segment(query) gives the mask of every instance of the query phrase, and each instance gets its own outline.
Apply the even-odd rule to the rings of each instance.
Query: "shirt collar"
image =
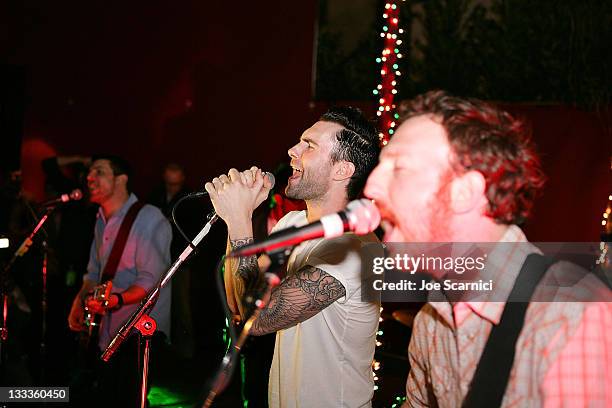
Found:
[[[458,303],[454,306],[459,309],[467,307],[472,312],[494,324],[499,324],[505,303],[500,299],[507,299],[514,285],[516,279],[527,256],[531,253],[540,251],[534,246],[529,244],[523,231],[517,225],[511,225],[498,242],[505,245],[496,245],[488,256],[486,267],[482,274],[482,280],[493,280],[493,290],[484,293],[473,300]],[[448,323],[454,327],[453,311],[450,302],[429,302]]]
[[[139,200],[134,193],[130,193],[128,199],[110,218],[118,217],[119,219],[123,218],[131,206],[133,204]],[[105,224],[109,221],[105,217],[101,205],[98,209],[98,217],[102,219]]]

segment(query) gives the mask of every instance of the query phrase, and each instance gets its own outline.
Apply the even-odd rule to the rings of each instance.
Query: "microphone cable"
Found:
[[[224,310],[225,316],[228,322],[228,330],[231,339],[232,345],[236,343],[237,337],[236,329],[232,323],[232,313],[228,306],[223,279],[225,255],[223,255],[217,264],[215,271],[215,277],[216,287]],[[198,198],[198,196],[188,194],[180,198],[174,205],[171,211],[171,216],[173,224],[174,224],[179,232],[191,248],[195,251],[196,247],[177,222],[175,213],[180,204],[187,199]],[[209,222],[214,213],[212,213],[207,216]]]
[[[180,226],[176,219],[175,212],[178,207],[181,203],[187,199],[196,198],[198,197],[187,194],[180,198],[173,206],[171,212],[171,219],[174,224],[181,235],[192,249],[192,250],[196,251],[196,247],[183,230]]]

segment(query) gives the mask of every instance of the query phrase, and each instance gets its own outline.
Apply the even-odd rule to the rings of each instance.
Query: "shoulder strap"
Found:
[[[118,265],[126,244],[130,231],[139,211],[145,204],[141,201],[137,201],[132,204],[125,216],[116,237],[110,254],[103,271],[101,279],[101,282],[105,282],[114,278]]]
[[[535,253],[527,257],[516,280],[513,288],[504,308],[499,325],[493,326],[470,385],[470,388],[462,406],[466,408],[483,407],[497,407],[501,406],[514,360],[516,343],[524,324],[525,315],[530,300],[537,285],[552,263],[551,259]]]

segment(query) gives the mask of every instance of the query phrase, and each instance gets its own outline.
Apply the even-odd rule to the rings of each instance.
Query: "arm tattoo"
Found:
[[[284,279],[280,285],[273,289],[268,306],[260,314],[254,323],[251,334],[260,335],[273,332],[293,326],[310,318],[346,294],[345,287],[335,278],[321,269],[307,265],[296,274]]]
[[[234,274],[235,278],[240,278],[244,280],[248,280],[257,277],[259,274],[259,270],[257,262],[257,259],[255,255],[253,255],[246,257],[239,257],[238,266]],[[251,243],[254,242],[253,237],[246,237],[248,238],[234,240],[230,240],[230,244],[232,251]]]

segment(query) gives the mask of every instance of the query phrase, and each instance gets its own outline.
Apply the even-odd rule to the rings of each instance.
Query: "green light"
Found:
[[[241,393],[243,401],[243,408],[248,408],[249,405],[248,400],[246,397],[246,389],[245,391],[246,383],[246,375],[245,362],[245,358],[244,354],[240,355],[241,378]]]
[[[382,59],[381,61],[381,58],[376,58],[376,62],[379,63],[381,63]]]
[[[395,119],[399,119],[400,115],[396,113],[394,115]]]
[[[188,396],[172,392],[168,389],[156,386],[152,386],[148,394],[148,398],[151,406],[166,406],[175,405],[190,399]]]
[[[399,65],[398,67],[398,64],[393,64],[393,69],[398,69]]]
[[[377,333],[377,335],[383,335],[383,331],[381,330],[380,329]]]
[[[373,94],[376,95],[378,95],[378,90],[374,89],[376,90],[373,90]]]
[[[396,4],[392,4],[391,8],[395,10],[397,8]]]
[[[387,26],[383,26],[383,31],[386,31],[384,32],[388,31],[388,27]]]
[[[399,53],[399,49],[397,48],[395,48],[394,51],[395,53]]]
[[[389,129],[388,133],[391,135],[395,132],[394,131],[393,129]]]

